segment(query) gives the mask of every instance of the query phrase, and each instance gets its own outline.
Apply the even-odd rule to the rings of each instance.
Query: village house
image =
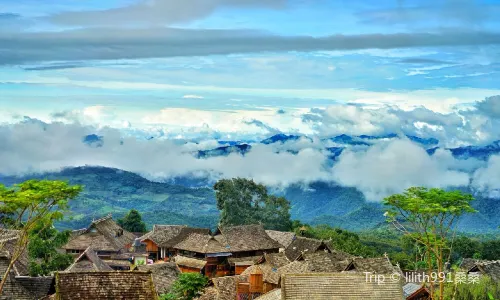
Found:
[[[167,261],[174,256],[177,255],[177,250],[172,247],[177,244],[177,243],[185,239],[189,234],[194,233],[210,235],[210,229],[189,227],[185,225],[154,225],[153,230],[140,237],[139,240],[146,245],[146,250],[152,260],[163,260]]]
[[[478,273],[484,276],[489,276],[492,280],[496,281],[500,281],[500,261],[478,261],[466,272],[469,273]]]
[[[177,279],[181,271],[175,263],[171,262],[160,262],[155,264],[143,265],[138,265],[136,268],[137,270],[145,272],[151,272],[155,288],[158,295],[165,294],[169,292],[173,284]]]
[[[108,265],[100,258],[99,258],[90,245],[80,256],[76,258],[72,265],[71,265],[64,271],[69,272],[94,272],[113,271],[113,269]]]
[[[219,228],[214,235],[192,232],[180,242],[172,246],[178,255],[174,258],[180,269],[184,272],[200,272],[211,278],[214,277],[226,276],[232,274],[239,274],[252,265],[265,253],[277,253],[281,246],[278,242],[269,237],[262,225],[244,225]]]
[[[425,300],[429,299],[430,293],[429,289],[424,285],[421,283],[408,282],[410,283],[406,283],[403,287],[403,290],[404,296],[406,300]]]
[[[29,272],[28,267],[29,262],[27,253],[24,251],[15,263],[7,276],[6,283],[0,296],[0,300],[34,300],[42,298],[48,295],[54,291],[54,277],[50,276],[40,277],[32,277],[28,276]],[[0,229],[0,277],[6,272],[12,258],[12,254],[16,251],[16,247],[18,238],[18,232],[13,230]]]
[[[305,253],[314,253],[320,251],[327,252],[331,253],[331,249],[326,241],[309,238],[296,236],[288,246],[285,250],[285,254],[290,261],[292,261],[300,259],[301,255]]]
[[[88,228],[74,231],[68,243],[62,247],[68,254],[73,254],[76,258],[81,254],[91,245],[93,249],[101,259],[110,260],[116,255],[127,252],[132,245],[136,237],[134,234],[123,229],[113,220],[111,214],[110,214],[105,217],[92,221]]]

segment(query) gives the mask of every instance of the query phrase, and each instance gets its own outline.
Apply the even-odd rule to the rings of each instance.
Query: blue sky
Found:
[[[91,1],[48,0],[42,5],[33,0],[3,0],[0,7],[0,122],[15,122],[21,115],[51,121],[54,113],[69,111],[82,114],[86,108],[108,116],[113,115],[117,120],[95,116],[97,124],[113,126],[127,122],[139,127],[149,127],[144,120],[153,118],[166,109],[185,108],[187,114],[192,110],[215,111],[231,111],[245,119],[257,117],[251,112],[283,109],[298,112],[313,108],[323,108],[340,103],[378,107],[393,105],[406,109],[423,106],[437,112],[449,112],[498,94],[500,78],[500,19],[496,18],[500,10],[499,1],[446,0],[432,1],[385,0],[380,1],[274,0],[192,0],[179,2],[170,0],[136,1],[131,0]],[[298,127],[282,126],[293,131],[301,131]]]
[[[470,145],[491,145],[500,139],[500,2],[491,0],[363,0],[359,1],[333,0],[44,0],[1,0],[0,5],[0,174],[18,174],[57,170],[66,166],[100,165],[118,168],[161,179],[194,174],[221,177],[247,177],[276,187],[322,180],[359,188],[370,201],[410,186],[461,186],[471,183],[479,191],[500,194],[500,157],[457,159],[446,148]],[[255,144],[247,155],[199,159],[192,153],[220,146],[217,140],[258,141],[280,132],[309,136],[289,143],[267,145]],[[348,148],[332,168],[327,147],[345,147],[327,138],[341,134],[383,136],[397,133],[399,138],[374,140],[374,146]],[[430,157],[424,146],[411,142],[405,135],[439,139],[440,149]],[[104,137],[104,147],[90,147],[81,141],[89,133]]]

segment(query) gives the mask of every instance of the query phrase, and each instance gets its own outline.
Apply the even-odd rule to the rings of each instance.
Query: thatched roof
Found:
[[[296,236],[295,233],[291,232],[287,232],[272,230],[266,230],[266,232],[271,238],[279,243],[283,248],[287,248]]]
[[[500,281],[500,260],[498,261],[494,261],[480,262],[475,264],[468,272],[479,272],[484,275],[488,276],[492,279],[496,281]]]
[[[174,282],[178,277],[181,272],[175,263],[171,262],[166,263],[157,263],[149,265],[139,265],[137,270],[142,271],[151,272],[153,277],[153,281],[158,294],[164,294],[168,293]]]
[[[182,266],[191,268],[200,269],[200,270],[204,268],[207,262],[205,260],[187,257],[176,255],[173,260],[178,266]]]
[[[172,247],[176,249],[189,251],[203,254],[228,252],[228,250],[218,241],[212,236],[208,234],[204,234],[193,232],[188,235],[180,242]]]
[[[281,300],[281,289],[277,288],[279,289],[275,289],[257,298],[254,299],[256,300]]]
[[[224,247],[230,246],[227,249],[231,252],[253,251],[262,250],[277,250],[282,246],[277,242],[268,236],[262,225],[243,225],[239,226],[220,227],[217,232],[221,234],[214,236]]]
[[[218,277],[211,279],[217,292],[217,300],[232,300],[236,299],[236,287],[238,282],[248,282],[248,276],[244,275],[239,275],[235,276]]]
[[[364,274],[344,273],[316,273],[312,274],[293,274],[283,275],[281,283],[281,295],[283,300],[308,300],[312,299],[319,300],[336,300],[355,299],[364,300],[368,299],[377,300],[399,300],[403,299],[403,291],[399,282],[387,281],[383,284],[376,282],[367,282]]]
[[[391,263],[388,257],[379,257],[377,258],[354,258],[345,269],[345,271],[352,271],[364,273],[365,272],[370,272],[378,274],[391,274],[399,271]]]
[[[68,272],[94,272],[109,271],[114,270],[109,266],[102,260],[98,257],[94,250],[89,246],[74,262],[73,264],[68,267],[65,271]]]
[[[56,276],[56,299],[61,300],[72,300],[76,299],[83,300],[94,300],[99,299],[104,300],[125,299],[148,300],[157,299],[156,293],[151,274],[147,272],[141,272],[137,271],[133,272],[127,271],[121,272],[116,271],[112,272],[98,272],[76,273],[59,272]]]
[[[106,217],[93,221],[85,232],[79,231],[73,235],[73,237],[67,244],[62,247],[64,249],[69,249],[84,250],[91,246],[97,251],[113,251],[117,252],[123,249],[134,241],[135,237],[133,233],[124,230],[112,219],[111,215],[106,216]]]
[[[321,251],[312,253],[304,254],[303,255],[304,260],[308,262],[312,267],[315,272],[340,272],[346,269],[346,267],[351,263],[350,255],[341,255],[340,256],[338,252],[332,253]]]
[[[321,251],[325,249],[330,252],[328,245],[324,241],[310,238],[302,237],[297,236],[290,244],[285,250],[285,254],[290,261],[293,261],[299,259],[303,253],[313,253],[317,251]]]

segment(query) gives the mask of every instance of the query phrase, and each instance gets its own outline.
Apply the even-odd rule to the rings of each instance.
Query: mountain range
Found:
[[[0,183],[9,185],[32,178],[40,178],[66,180],[73,184],[79,184],[85,187],[84,191],[71,205],[71,213],[68,219],[57,225],[62,228],[82,228],[93,218],[97,218],[110,212],[119,217],[132,208],[139,210],[149,226],[153,224],[186,224],[194,226],[216,227],[218,217],[212,179],[186,176],[173,178],[159,182],[146,179],[138,174],[121,170],[96,166],[82,166],[49,173],[18,176],[0,176]],[[298,184],[279,190],[269,189],[272,193],[284,196],[292,203],[292,218],[312,224],[327,224],[353,230],[370,229],[385,225],[383,204],[366,201],[362,193],[355,188],[341,186],[331,182],[313,182],[306,187]],[[462,218],[459,224],[460,231],[484,232],[498,229],[500,219],[495,212],[500,211],[500,200],[483,196],[464,186],[464,192],[475,193],[474,207],[480,212]],[[219,141],[220,147],[198,151],[192,154],[201,159],[235,153],[243,155],[251,151],[253,145],[258,143],[265,144],[285,143],[307,137],[279,134],[260,141]],[[335,143],[336,147],[326,147],[331,159],[335,160],[346,148],[353,146],[369,146],[378,140],[399,138],[395,133],[383,136],[355,136],[341,135],[326,139]],[[492,155],[500,153],[500,140],[486,146],[469,146],[449,149],[455,158],[461,159],[474,158],[485,160]],[[439,141],[411,136],[406,137],[411,140],[422,145],[431,156],[436,152]],[[102,147],[106,141],[99,135],[90,135],[83,138],[83,142],[92,147]],[[282,147],[281,151],[295,152]]]

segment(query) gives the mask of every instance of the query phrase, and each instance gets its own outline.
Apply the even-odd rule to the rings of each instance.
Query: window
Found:
[[[74,254],[79,254],[80,252],[80,250],[73,249],[69,249],[68,251],[67,249],[67,253]]]

